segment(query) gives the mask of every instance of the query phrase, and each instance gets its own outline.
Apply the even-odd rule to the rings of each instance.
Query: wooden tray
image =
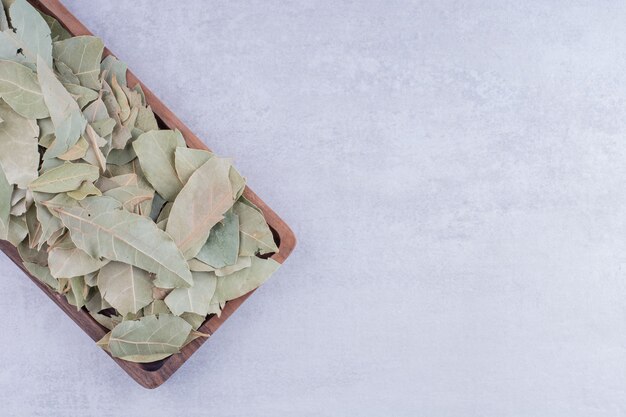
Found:
[[[158,362],[143,364],[132,363],[113,358],[123,370],[142,386],[151,389],[161,386],[208,338],[198,338],[185,347],[180,353]],[[0,249],[29,276],[34,283],[44,292],[95,341],[100,340],[108,331],[97,323],[85,310],[78,310],[67,302],[63,296],[51,290],[27,272],[16,249],[8,242],[0,241]],[[262,210],[274,234],[279,246],[280,252],[271,258],[282,264],[295,248],[296,242],[294,234],[284,221],[261,200],[250,188],[246,188],[244,195]],[[190,148],[199,149],[208,149],[200,139],[185,125],[142,83],[129,71],[127,76],[129,87],[139,83],[144,90],[147,102],[165,127],[180,130]],[[57,0],[28,0],[32,5],[45,13],[54,17],[73,35],[93,35],[90,31],[79,21]],[[252,292],[227,303],[220,317],[210,316],[200,328],[199,332],[213,334],[241,305],[252,293]],[[105,56],[112,53],[105,48]]]

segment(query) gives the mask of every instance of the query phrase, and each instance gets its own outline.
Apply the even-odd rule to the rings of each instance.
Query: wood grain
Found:
[[[208,338],[198,338],[187,346],[178,354],[161,361],[149,364],[137,364],[113,358],[123,370],[142,386],[151,389],[158,387],[171,377]],[[84,310],[78,310],[67,302],[65,298],[52,290],[30,275],[23,266],[17,250],[8,242],[0,241],[0,249],[43,291],[95,341],[100,340],[108,331],[101,326]],[[208,149],[200,139],[149,90],[130,70],[127,76],[129,87],[139,83],[144,90],[147,102],[163,124],[168,128],[180,130],[190,148],[199,149]],[[295,248],[296,242],[295,235],[283,220],[256,195],[250,188],[246,188],[244,195],[262,210],[278,242],[280,251],[271,258],[282,264]],[[31,4],[43,12],[56,18],[72,35],[93,35],[90,31],[79,21],[57,0],[28,0]],[[213,334],[241,305],[252,293],[252,292],[227,303],[220,317],[210,316],[199,330],[203,333]],[[105,48],[106,56],[112,53]]]

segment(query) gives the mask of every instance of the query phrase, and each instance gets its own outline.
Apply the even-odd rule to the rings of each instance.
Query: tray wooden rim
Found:
[[[156,364],[143,365],[124,361],[111,357],[128,375],[145,388],[153,389],[161,385],[171,377],[208,338],[199,338],[188,345],[178,354],[170,357]],[[28,273],[24,267],[16,249],[8,242],[0,241],[0,249],[84,331],[96,342],[107,332],[84,310],[77,310],[66,301],[64,297],[54,292]],[[161,121],[171,129],[180,130],[190,148],[209,150],[204,143],[129,70],[127,76],[129,85],[140,84],[145,93],[147,102]],[[296,239],[293,232],[285,222],[248,187],[243,194],[262,210],[269,224],[278,236],[280,241],[279,246],[280,252],[271,257],[282,265],[296,247]],[[71,33],[76,36],[92,34],[80,21],[67,10],[59,0],[27,0],[41,11],[54,17]],[[227,303],[220,317],[212,316],[200,327],[199,331],[212,335],[241,305],[254,291]],[[112,53],[105,48],[105,55]]]

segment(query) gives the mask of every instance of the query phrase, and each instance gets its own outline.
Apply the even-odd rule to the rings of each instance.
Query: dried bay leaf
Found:
[[[52,275],[56,278],[69,278],[79,276],[83,276],[98,271],[110,262],[107,260],[102,260],[94,258],[75,246],[68,236],[59,243],[54,246],[50,251],[48,257],[49,267]]]
[[[114,96],[118,104],[119,108],[119,112],[118,114],[122,123],[126,121],[130,117],[131,111],[130,102],[129,104],[128,98],[122,88],[119,84],[115,75],[113,75],[111,79],[111,83],[110,85]]]
[[[197,314],[203,316],[207,316],[209,306],[216,289],[217,283],[217,278],[213,273],[207,272],[193,272],[194,285],[189,288],[178,288],[173,290],[164,300],[167,305],[174,315],[179,316],[186,312]]]
[[[55,138],[54,130],[54,126],[52,122],[51,118],[47,118],[43,119],[36,120],[39,127],[39,145],[47,149],[53,142]]]
[[[207,315],[200,315],[192,313],[184,313],[179,316],[189,323],[194,331],[201,327],[204,323]],[[202,334],[193,334],[197,332],[192,332],[192,340],[198,337],[207,337],[210,335]],[[190,340],[188,339],[186,345]]]
[[[143,309],[144,316],[160,314],[171,314],[171,312],[167,306],[167,304],[162,300],[157,299]]]
[[[108,316],[101,314],[90,312],[90,315],[102,326],[109,330],[113,330],[116,326],[122,322],[122,316]],[[108,344],[111,333],[110,332],[101,340],[97,344],[102,347],[108,349]]]
[[[194,272],[214,272],[215,268],[211,266],[206,264],[199,260],[195,258],[193,259],[188,260],[188,264],[191,271]]]
[[[22,64],[32,69],[36,67],[35,63],[36,61],[36,55],[34,55],[27,50],[23,49],[24,45],[23,43],[12,30],[6,30],[4,31],[0,31],[0,59],[4,60],[8,60]]]
[[[0,31],[5,31],[9,29],[10,29],[8,22],[8,18],[7,17],[6,12],[3,6],[0,1]]]
[[[112,149],[112,134],[110,130],[114,128],[114,119],[107,119],[100,121],[96,121],[90,124],[96,134],[97,141],[100,143],[102,138],[105,142],[104,146],[100,147],[102,156],[107,157],[110,153]],[[105,159],[105,166],[107,165]]]
[[[0,60],[0,95],[13,110],[22,116],[28,119],[42,119],[49,117],[49,112],[44,101],[43,95],[36,76],[30,68],[15,62],[4,60]]]
[[[258,254],[266,254],[279,252],[274,240],[273,235],[265,219],[260,211],[240,202],[234,204],[233,212],[239,216],[241,239],[239,256],[254,256]]]
[[[97,280],[98,272],[92,272],[94,273],[85,274],[85,283],[91,287],[95,287],[97,284]]]
[[[138,178],[136,174],[123,174],[118,176],[108,177],[100,177],[95,184],[100,190],[104,193],[113,189],[126,186],[138,186]]]
[[[37,218],[36,208],[33,204],[26,213],[25,218],[26,223],[28,231],[28,244],[29,248],[36,248],[38,245],[41,238],[42,232],[42,228]]]
[[[9,223],[7,239],[13,246],[17,246],[27,237],[28,231],[27,225],[24,217],[10,216]]]
[[[197,259],[215,268],[223,268],[236,263],[239,255],[240,240],[239,221],[239,217],[230,209],[225,215],[224,219],[214,226],[207,241],[196,256]]]
[[[50,69],[52,66],[52,45],[51,32],[49,26],[40,14],[25,0],[15,0],[9,9],[9,15],[11,24],[15,31],[15,35],[23,43],[23,54],[30,57],[40,57]]]
[[[83,159],[87,162],[93,165],[98,167],[100,169],[100,173],[104,173],[106,170],[106,158],[101,149],[103,147],[107,144],[106,140],[99,136],[93,127],[89,123],[85,130],[86,136],[86,140],[88,144],[88,148]]]
[[[253,203],[245,196],[242,195],[238,200],[238,203],[244,204],[252,208],[258,212],[263,215],[263,213],[261,209]]]
[[[23,263],[24,266],[32,276],[36,278],[43,283],[47,285],[53,289],[58,292],[60,291],[60,285],[58,281],[52,276],[49,269],[45,266],[41,266],[37,264],[28,262]]]
[[[237,262],[232,265],[227,266],[216,270],[214,274],[218,277],[222,277],[230,275],[234,273],[242,270],[251,266],[252,261],[252,257],[245,257],[241,256],[237,261]]]
[[[236,170],[234,166],[231,166],[230,170],[229,175],[230,180],[233,191],[234,200],[239,199],[243,194],[245,190],[246,186],[246,179]]]
[[[32,199],[27,198],[29,194],[28,194],[26,190],[19,189],[15,189],[11,201],[11,210],[10,214],[17,217],[21,216],[26,213],[26,212],[32,203]]]
[[[53,17],[45,14],[41,12],[39,12],[50,28],[52,41],[57,41],[67,39],[71,37],[71,34]]]
[[[139,111],[138,108],[134,107],[135,108],[131,108],[131,111],[128,118],[123,122],[123,126],[131,130],[131,136],[134,138],[139,136],[142,132],[136,131],[134,128],[138,115]],[[137,134],[137,136],[134,135]]]
[[[40,175],[54,168],[56,168],[64,164],[66,162],[58,158],[50,158],[48,159],[44,159],[41,165],[40,172],[39,170]]]
[[[89,196],[102,196],[101,191],[92,183],[88,181],[84,181],[78,189],[73,191],[67,192],[67,195],[75,200],[79,201],[83,200]]]
[[[175,151],[175,168],[178,176],[182,183],[186,184],[193,173],[195,172],[211,158],[213,157],[213,153],[203,150],[192,149],[185,147],[178,147]]]
[[[86,108],[90,104],[99,98],[98,93],[93,90],[89,88],[84,87],[80,85],[72,84],[63,84],[67,91],[71,93],[74,98],[81,109]]]
[[[217,277],[217,286],[211,304],[222,304],[226,302],[240,297],[257,288],[267,280],[281,265],[272,259],[264,259],[252,257],[250,267],[234,273],[225,277]]]
[[[0,240],[7,240],[8,236],[11,207],[11,198],[13,191],[13,186],[10,185],[3,170],[0,165]]]
[[[135,126],[143,132],[149,132],[153,130],[158,130],[158,123],[156,118],[153,112],[150,107],[142,107],[144,106],[138,108],[137,118],[135,122]]]
[[[91,36],[78,36],[59,41],[54,43],[52,52],[55,59],[67,65],[78,78],[82,86],[96,90],[100,89],[99,75],[100,73],[100,63],[104,47],[103,43],[99,38]]]
[[[144,175],[138,160],[136,159],[125,165],[119,165],[107,164],[107,172],[108,176],[112,177],[130,174],[135,174],[137,177],[138,185],[144,185],[144,184],[148,187],[150,187]]]
[[[126,148],[122,149],[112,149],[107,157],[107,163],[115,165],[125,165],[129,163],[134,160],[137,156],[131,144],[131,145]]]
[[[181,190],[183,185],[176,175],[175,166],[175,151],[177,147],[184,146],[184,140],[181,133],[177,131],[164,130],[162,131],[153,131],[142,134],[132,145],[146,178],[157,192],[168,201],[173,201]]]
[[[48,257],[47,248],[45,244],[42,250],[38,250],[35,248],[31,248],[29,244],[24,240],[17,248],[20,256],[24,262],[28,262],[36,264],[42,266],[47,266],[48,262]]]
[[[94,203],[92,209],[88,210],[82,207],[62,208],[55,208],[64,225],[69,229],[71,238],[77,246],[95,258],[105,258],[130,264],[158,275],[154,285],[165,288],[186,287],[193,284],[191,273],[184,258],[169,235],[159,230],[150,219],[121,210],[113,210],[97,207],[102,198],[91,198],[86,198]]]
[[[79,310],[85,305],[86,287],[84,282],[84,278],[82,277],[74,277],[69,280],[71,292],[67,293],[66,296],[67,301],[72,305],[73,305]]]
[[[177,174],[182,183],[186,184],[192,174],[196,171],[213,156],[213,153],[205,150],[200,150],[183,147],[176,148],[175,161],[175,165]],[[236,200],[243,194],[246,184],[245,180],[234,167],[231,166],[229,174],[229,178],[231,182],[231,186],[233,191],[233,199]]]
[[[63,208],[74,207],[78,206],[78,202],[70,197],[64,193],[53,195],[55,194],[43,193],[33,193],[37,200],[41,201],[41,205],[45,207],[51,214],[53,216],[57,218],[59,217],[56,211],[57,208]]]
[[[56,157],[68,151],[71,147],[75,145],[84,131],[87,123],[77,103],[57,78],[53,71],[38,57],[37,66],[37,73],[40,86],[44,96],[44,100],[49,110],[52,121],[55,127],[55,134],[56,138],[53,144],[47,151],[45,155],[45,159]]]
[[[115,120],[109,118],[109,114],[107,110],[106,106],[102,98],[98,98],[88,105],[83,111],[84,116],[90,124],[96,128],[93,124],[98,121],[104,122],[106,120],[112,120],[107,123],[113,123],[113,126],[110,127],[110,131],[106,134],[111,134],[113,130],[115,124]],[[100,132],[99,131],[99,135],[105,136],[107,135]]]
[[[26,119],[19,115],[4,102],[0,100],[0,117],[3,121],[0,124],[0,162],[9,183],[24,189],[34,180],[37,178],[37,172],[39,164],[38,138],[39,134],[39,127],[35,121]]]
[[[127,264],[116,262],[111,262],[99,271],[97,285],[104,299],[113,307],[123,315],[131,313],[136,313],[148,305],[153,302],[152,293],[153,283],[148,273],[140,269]]]
[[[225,160],[214,157],[199,168],[190,178],[174,202],[169,218],[166,230],[172,237],[186,258],[190,259],[195,257],[209,237],[211,229],[224,218],[224,214],[233,204],[233,197],[229,174],[230,164]],[[195,214],[190,217],[190,212]],[[206,180],[211,177],[211,181]]]
[[[112,81],[112,77],[115,76],[120,85],[126,86],[128,84],[126,82],[127,66],[124,62],[120,61],[115,57],[113,55],[109,55],[101,62],[100,67],[105,80],[110,85]]]
[[[12,194],[10,198],[10,205],[12,208],[21,203],[21,202],[25,202],[27,193],[25,189],[15,188],[17,189],[14,189]],[[17,214],[11,213],[15,215]]]
[[[123,207],[127,210],[144,216],[149,212],[152,205],[152,200],[154,197],[154,191],[145,189],[137,186],[123,186],[112,189],[106,192],[105,195],[114,198],[122,203]]]
[[[64,228],[60,220],[52,214],[48,208],[43,204],[53,198],[51,194],[37,193],[33,193],[35,203],[37,220],[39,221],[41,232],[37,245],[39,249],[56,233]]]
[[[60,80],[64,85],[80,85],[80,80],[72,71],[67,65],[60,61],[55,61],[55,67],[57,71]]]
[[[129,141],[132,137],[131,130],[127,127],[123,125],[121,115],[122,110],[110,85],[105,81],[103,81],[103,89],[101,90],[102,100],[107,110],[109,116],[116,121],[112,134],[112,147],[119,150],[128,149]]]
[[[153,315],[144,317],[137,321],[125,321],[116,326],[111,333],[108,346],[113,356],[129,361],[143,363],[158,361],[178,352],[185,342],[192,328],[190,324],[180,317],[167,314],[161,314],[157,316]]]
[[[83,163],[75,163],[67,162],[60,166],[47,171],[29,185],[29,189],[36,192],[55,193],[59,193],[76,190],[81,186],[84,181],[88,181],[92,183],[98,179],[99,175],[98,168],[92,165]]]
[[[58,156],[58,159],[65,161],[74,161],[82,158],[86,155],[89,145],[85,139],[82,136],[77,143],[71,148],[63,154]]]
[[[102,311],[111,307],[107,302],[103,300],[99,291],[97,288],[93,288],[93,286],[90,286],[89,293],[85,301],[85,306],[89,312],[93,312],[97,314]],[[85,279],[85,284],[89,285],[86,278]]]

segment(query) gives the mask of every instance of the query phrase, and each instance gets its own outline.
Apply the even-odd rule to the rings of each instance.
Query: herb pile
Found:
[[[27,269],[34,276],[65,297],[74,307],[87,309],[94,319],[111,331],[98,343],[116,357],[135,362],[152,362],[171,356],[197,337],[207,336],[197,331],[209,314],[219,314],[227,301],[237,298],[260,286],[280,265],[266,255],[279,251],[262,212],[243,196],[245,181],[229,162],[206,151],[187,148],[181,132],[161,129],[139,85],[126,85],[126,66],[111,55],[103,59],[103,41],[93,36],[72,37],[54,18],[42,14],[24,0],[3,1],[0,16],[0,237],[17,247]]]

